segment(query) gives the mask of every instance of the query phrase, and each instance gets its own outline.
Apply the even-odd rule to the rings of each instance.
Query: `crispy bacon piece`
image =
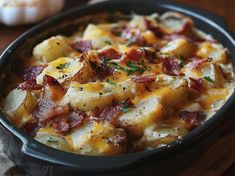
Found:
[[[69,131],[69,127],[70,127],[68,118],[65,114],[64,116],[56,117],[54,121],[53,126],[57,132],[64,134]]]
[[[106,63],[105,62],[104,60],[103,63],[100,64],[90,61],[90,64],[92,68],[94,77],[95,77],[102,80],[106,78],[106,77],[111,75],[113,74],[115,70]]]
[[[150,83],[154,82],[156,78],[153,76],[141,76],[139,77],[133,77],[130,79],[134,82],[139,83]]]
[[[121,58],[120,57],[120,54],[114,49],[112,48],[108,48],[104,50],[99,53],[99,57],[102,59],[103,58],[107,58],[112,60],[117,59]]]
[[[186,111],[181,111],[179,114],[179,118],[185,121],[186,125],[185,123],[187,129],[192,130],[200,126],[203,120],[205,120],[205,116],[206,118],[205,114],[201,111],[192,112]]]
[[[43,87],[42,86],[37,84],[36,81],[37,80],[28,80],[24,82],[20,84],[19,84],[18,88],[22,90],[39,90]]]
[[[152,22],[146,18],[144,18],[145,26],[146,24],[147,29],[151,31],[158,37],[162,37],[163,34],[160,28],[156,26],[154,26]]]
[[[54,117],[61,116],[61,115],[66,113],[67,109],[63,107],[57,105],[54,101],[49,98],[45,97],[42,97],[39,101],[39,102],[36,107],[32,114],[32,115],[40,121],[38,122],[43,124],[50,120],[54,118]]]
[[[61,86],[59,82],[53,77],[48,75],[45,75],[43,78],[43,85],[46,86],[44,85],[55,86]]]
[[[69,116],[69,126],[70,128],[74,128],[82,124],[82,123],[87,116],[87,113],[86,115],[85,111],[77,109],[73,111],[72,112]]]
[[[92,49],[92,44],[91,40],[79,40],[77,41],[70,46],[73,48],[73,49],[78,51],[79,52],[83,52],[88,51]]]
[[[138,45],[142,46],[146,45],[146,43],[145,39],[141,36],[141,32],[140,29],[136,28],[131,28],[129,27],[127,28],[123,31],[122,36],[125,40],[131,44],[133,43]]]
[[[22,74],[22,77],[24,81],[31,80],[35,80],[38,75],[42,72],[45,67],[45,65],[40,65],[36,66],[32,66],[24,70]]]
[[[38,121],[37,119],[32,117],[31,119],[23,124],[22,129],[23,131],[33,137],[33,136],[37,135],[35,134],[38,128]]]
[[[145,49],[143,49],[144,55],[145,58],[151,63],[156,63],[157,61],[157,56],[155,52]]]
[[[108,121],[114,125],[118,124],[116,123],[116,119],[119,115],[121,113],[120,106],[121,105],[109,105],[111,106],[107,106],[100,115],[100,118]]]
[[[193,61],[189,63],[188,67],[189,69],[193,69],[194,70],[199,68],[202,64],[207,62],[211,62],[212,59],[211,58],[207,58],[203,59],[196,57],[195,57],[191,59]]]
[[[178,60],[174,58],[163,58],[162,60],[161,58],[162,64],[162,69],[164,73],[170,75],[175,76],[179,76],[184,75],[180,70],[180,66]]]
[[[195,89],[195,90],[199,91],[203,91],[205,89],[204,82],[202,78],[197,79],[193,78],[189,78],[189,82],[188,85],[189,83],[189,88]]]
[[[132,48],[127,52],[126,57],[129,61],[130,60],[137,61],[143,59],[144,54],[143,51],[133,48]]]

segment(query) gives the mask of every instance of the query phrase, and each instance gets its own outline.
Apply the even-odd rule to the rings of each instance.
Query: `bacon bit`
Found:
[[[56,117],[54,121],[53,127],[54,127],[56,131],[62,134],[64,134],[69,131],[69,123],[68,118],[65,114],[65,116]]]
[[[57,86],[57,85],[61,86],[59,82],[53,77],[48,75],[45,75],[43,78],[43,85],[45,86],[46,85],[53,86]]]
[[[188,67],[189,69],[193,69],[194,70],[199,68],[202,64],[207,62],[211,62],[213,60],[211,58],[207,58],[203,59],[197,57],[193,57],[191,60],[193,61],[189,63]]]
[[[144,55],[145,58],[151,63],[156,63],[157,57],[156,53],[152,51],[145,49],[143,49]]]
[[[34,136],[36,135],[36,132],[38,128],[38,122],[36,118],[31,118],[31,119],[23,124],[22,129],[23,131],[33,137]]]
[[[120,107],[120,105],[109,105],[111,106],[107,106],[100,115],[100,117],[101,119],[109,121],[111,123],[116,126],[117,124],[116,119],[117,121],[116,117],[117,118],[121,112]]]
[[[134,82],[139,83],[150,83],[154,82],[156,78],[153,76],[141,76],[139,77],[133,77],[130,79]]]
[[[186,111],[181,111],[179,114],[179,118],[185,121],[186,125],[185,123],[187,129],[192,130],[200,126],[202,122],[205,118],[206,117],[204,113],[201,111],[192,112]]]
[[[52,100],[48,98],[44,97],[42,98],[41,98],[35,109],[32,114],[33,116],[33,117],[37,118],[42,125],[43,125],[48,121],[54,118],[55,117],[59,116],[66,113],[67,108],[62,108],[64,107],[59,106]]]
[[[192,78],[189,78],[189,88],[195,89],[195,90],[199,91],[203,91],[205,89],[204,82],[202,78],[196,79]]]
[[[179,76],[184,75],[180,70],[180,66],[178,60],[174,58],[163,58],[162,60],[161,58],[163,65],[162,65],[163,67],[162,68],[164,73],[170,75],[175,76]]]
[[[83,52],[88,51],[92,49],[92,44],[91,40],[79,40],[77,41],[70,46],[75,50],[79,52]]]
[[[20,84],[19,83],[18,89],[25,90],[39,90],[43,87],[39,85],[38,85],[35,80],[28,80],[24,82]]]
[[[144,18],[145,26],[146,24],[147,29],[153,32],[157,37],[161,37],[163,34],[160,28],[156,26],[154,26],[152,22],[146,18]]]
[[[23,71],[22,77],[24,81],[31,80],[35,80],[38,75],[42,72],[45,67],[45,65],[40,65],[36,66],[32,66],[28,68]]]
[[[107,49],[106,49],[102,51],[99,53],[99,57],[102,59],[103,58],[108,58],[112,60],[115,59],[119,59],[120,58],[120,54],[114,49],[113,48],[109,48]]]
[[[92,68],[94,77],[95,77],[102,80],[106,78],[106,77],[111,75],[113,74],[115,70],[104,62],[100,64],[90,61],[90,64]]]
[[[144,54],[143,51],[133,48],[131,48],[126,55],[126,57],[128,60],[132,60],[137,61],[143,59]]]
[[[85,111],[78,109],[77,109],[73,111],[69,116],[70,125],[69,126],[70,128],[74,128],[82,124],[84,120],[87,116],[87,113],[86,115]]]
[[[141,36],[141,32],[140,29],[136,28],[127,28],[123,31],[122,36],[125,40],[126,39],[127,42],[130,42],[131,40],[131,44],[133,43],[142,46],[146,45],[146,43],[145,39]]]

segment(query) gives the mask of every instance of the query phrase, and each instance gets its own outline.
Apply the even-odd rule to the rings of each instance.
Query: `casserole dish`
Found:
[[[206,148],[206,145],[212,142],[221,131],[222,123],[229,120],[229,116],[232,110],[231,106],[234,104],[234,93],[227,102],[215,116],[203,125],[186,136],[182,140],[174,142],[167,146],[155,150],[117,156],[102,157],[86,156],[76,155],[59,151],[53,149],[45,146],[37,142],[21,132],[20,130],[15,127],[2,115],[1,121],[3,128],[2,132],[4,137],[4,142],[8,153],[15,163],[28,171],[31,175],[75,175],[79,174],[104,175],[142,175],[147,172],[152,173],[157,172],[159,175],[174,174],[182,167],[184,167],[188,164],[195,158],[195,154]],[[113,11],[120,11],[127,13],[134,11],[139,14],[148,14],[156,11],[160,13],[167,11],[172,10],[184,13],[192,18],[198,28],[212,35],[220,41],[230,52],[232,58],[234,58],[234,41],[229,33],[219,26],[224,25],[220,18],[215,24],[214,19],[210,19],[203,17],[199,14],[193,13],[191,9],[170,3],[158,1],[159,2],[151,1],[146,2],[145,1],[113,1],[101,3],[86,7],[76,9],[56,17],[41,24],[22,36],[3,53],[1,61],[1,68],[7,68],[7,63],[16,56],[18,51],[24,51],[24,46],[32,46],[50,36],[60,33],[67,35],[75,31],[79,23],[73,22],[73,20],[82,16],[104,11],[110,12]],[[11,68],[17,69],[17,62]],[[205,12],[199,12],[209,17]],[[171,170],[167,169],[169,166],[173,166]],[[145,4],[145,9],[142,8]],[[180,160],[181,162],[176,162]]]

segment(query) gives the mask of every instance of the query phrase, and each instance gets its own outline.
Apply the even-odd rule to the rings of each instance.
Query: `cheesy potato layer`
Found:
[[[176,140],[180,140],[183,136],[201,125],[219,110],[234,91],[234,74],[228,51],[222,44],[211,36],[197,29],[190,18],[176,12],[167,12],[161,15],[153,14],[148,16],[136,15],[111,23],[107,22],[87,24],[85,30],[79,30],[71,36],[52,36],[35,46],[31,57],[22,64],[21,73],[11,73],[16,75],[6,87],[1,106],[11,122],[30,135],[36,140],[44,144],[60,150],[86,155],[117,155],[125,153],[149,150],[166,145]]]

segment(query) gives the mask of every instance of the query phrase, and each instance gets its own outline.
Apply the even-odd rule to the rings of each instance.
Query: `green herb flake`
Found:
[[[133,39],[129,39],[126,43],[127,48],[128,47],[130,46],[134,43]]]
[[[211,77],[207,76],[205,76],[204,79],[209,82],[214,83],[215,82]]]
[[[103,42],[108,45],[112,45],[113,44],[109,41],[107,40]]]
[[[124,102],[122,103],[120,108],[121,112],[125,112],[129,111],[131,107],[130,107]]]
[[[57,143],[58,141],[59,140],[55,137],[51,136],[47,139],[47,142],[53,143]]]
[[[107,78],[106,82],[112,85],[116,85],[118,84],[114,82],[108,79]]]
[[[67,62],[63,64],[59,64],[56,68],[56,69],[61,70],[67,68],[69,68],[67,67],[71,64]]]
[[[184,67],[186,65],[185,58],[184,57],[180,55],[179,57],[178,55],[178,58],[180,62],[179,61],[179,65],[181,68]]]

